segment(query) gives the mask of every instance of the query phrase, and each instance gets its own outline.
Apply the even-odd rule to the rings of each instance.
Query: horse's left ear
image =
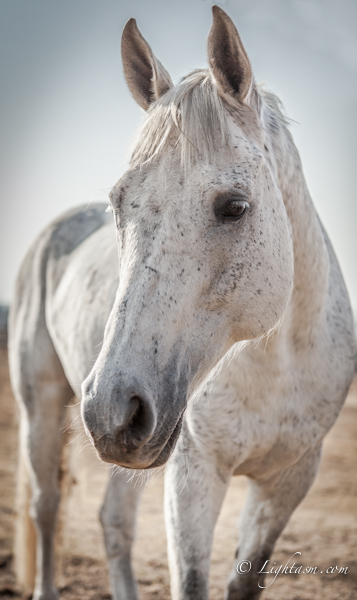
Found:
[[[122,33],[121,48],[123,67],[127,84],[132,95],[139,105],[145,110],[149,108],[151,104],[171,88],[173,84],[169,74],[158,59],[155,56],[151,48],[138,29],[135,19],[131,18],[126,24]]]
[[[207,46],[208,60],[211,73],[216,83],[218,91],[221,95],[235,100],[241,103],[248,103],[250,94],[253,84],[253,77],[250,62],[237,30],[233,22],[230,18],[222,9],[217,6],[212,6],[213,18],[213,22],[209,33]]]

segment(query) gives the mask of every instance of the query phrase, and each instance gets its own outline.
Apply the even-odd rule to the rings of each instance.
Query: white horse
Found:
[[[116,227],[102,205],[74,210],[51,224],[36,241],[25,260],[19,276],[11,316],[10,353],[13,388],[20,407],[22,474],[20,487],[27,477],[32,490],[31,513],[36,527],[37,549],[27,546],[18,557],[21,579],[29,582],[31,558],[36,554],[37,566],[34,600],[55,600],[58,596],[54,581],[54,530],[59,502],[58,469],[65,407],[82,381],[82,415],[86,431],[102,460],[132,469],[149,469],[167,463],[165,504],[172,596],[173,600],[207,600],[211,547],[214,528],[231,475],[247,475],[251,486],[240,522],[238,561],[251,566],[232,570],[225,598],[232,600],[256,600],[262,591],[262,567],[294,509],[305,496],[317,473],[322,440],[337,418],[354,373],[353,323],[348,297],[334,252],[314,209],[302,171],[301,163],[276,97],[256,87],[247,55],[232,20],[219,7],[213,7],[213,22],[208,41],[208,70],[194,71],[175,86],[131,19],[123,30],[122,51],[125,77],[133,97],[147,112],[128,170],[110,193]],[[130,559],[139,490],[122,473],[111,479],[101,514],[114,599],[137,599]],[[19,527],[24,537],[27,525],[24,510]],[[93,367],[93,357],[104,337],[104,342]]]

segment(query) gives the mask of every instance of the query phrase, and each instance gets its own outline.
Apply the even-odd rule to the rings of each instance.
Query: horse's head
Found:
[[[122,49],[125,76],[132,95],[147,112],[128,170],[113,189],[111,199],[116,222],[120,259],[118,292],[105,332],[103,348],[89,376],[83,384],[83,419],[101,458],[130,468],[147,468],[161,465],[166,462],[180,433],[182,418],[188,400],[199,388],[219,361],[236,342],[260,337],[271,331],[282,317],[291,293],[293,277],[293,251],[290,225],[276,178],[276,165],[264,122],[265,104],[255,86],[249,61],[234,24],[220,8],[213,7],[213,23],[208,40],[209,70],[194,72],[175,86],[138,30],[134,19],[128,22],[123,32]]]

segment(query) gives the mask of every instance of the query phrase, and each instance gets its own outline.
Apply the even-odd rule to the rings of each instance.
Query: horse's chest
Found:
[[[260,380],[252,378],[247,382],[244,377],[238,386],[236,380],[232,381],[228,377],[217,379],[210,391],[201,398],[199,402],[188,409],[186,420],[188,428],[196,444],[204,443],[204,454],[235,474],[243,474],[255,477],[267,476],[292,464],[310,447],[318,441],[321,435],[321,424],[312,409],[312,402],[304,404],[303,394],[293,392],[287,382],[273,381],[267,377]]]

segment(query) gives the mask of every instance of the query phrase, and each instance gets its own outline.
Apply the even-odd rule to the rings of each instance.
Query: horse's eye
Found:
[[[249,207],[249,203],[243,200],[233,199],[229,199],[225,204],[220,211],[220,217],[225,221],[234,221],[242,219]]]

